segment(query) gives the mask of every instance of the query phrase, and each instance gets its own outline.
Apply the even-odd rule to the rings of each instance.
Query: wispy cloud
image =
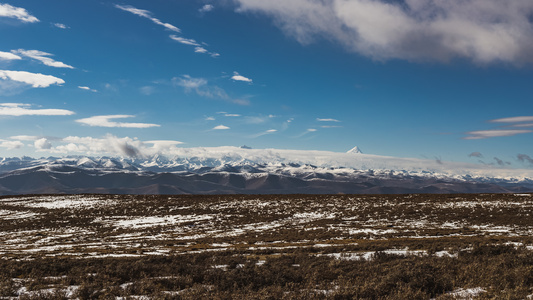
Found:
[[[221,55],[219,53],[213,52],[208,51],[202,44],[193,39],[189,39],[182,37],[181,37],[174,35],[170,35],[170,38],[182,44],[190,46],[194,46],[194,52],[199,53],[205,53],[210,55],[213,57],[217,57]]]
[[[6,80],[10,80],[23,83],[30,85],[35,88],[42,88],[47,87],[54,84],[60,85],[66,82],[62,79],[50,75],[46,75],[39,73],[32,73],[24,71],[20,71],[0,70],[0,79]]]
[[[217,112],[217,114],[220,114],[226,117],[242,117],[240,116],[242,115],[238,114],[223,112]]]
[[[478,152],[473,152],[469,154],[468,157],[474,157],[481,158],[483,157],[482,153]]]
[[[512,123],[529,122],[533,122],[533,116],[517,116],[519,117],[514,117],[495,119],[489,121],[489,122],[496,123]]]
[[[226,130],[230,129],[230,127],[223,125],[219,125],[212,128],[214,130]]]
[[[257,134],[255,134],[249,137],[254,138],[255,138],[266,135],[271,134],[273,134],[277,132],[279,130],[274,129],[271,129],[264,131]]]
[[[160,127],[160,125],[156,124],[143,123],[139,123],[117,122],[111,120],[113,119],[117,119],[132,118],[136,116],[130,115],[101,115],[99,116],[95,116],[87,118],[76,120],[76,122],[91,126],[102,127],[107,127],[130,128],[143,128]]]
[[[201,8],[199,10],[200,13],[204,13],[212,11],[214,8],[214,6],[210,4],[206,4]]]
[[[330,1],[298,0],[293,1],[279,0],[264,1],[256,0],[235,0],[239,5],[237,12],[259,12],[274,18],[274,24],[281,28],[286,34],[303,44],[308,44],[323,38],[337,42],[350,50],[377,60],[402,59],[413,61],[438,61],[445,62],[455,58],[466,58],[476,63],[507,62],[517,64],[532,63],[533,37],[533,28],[531,24],[531,16],[533,12],[533,2],[529,0],[503,1],[499,0],[475,0],[453,1],[418,0],[401,1],[373,0]]]
[[[519,124],[515,124],[509,126],[511,127],[520,128],[524,128],[533,127],[533,123],[523,123]]]
[[[53,23],[54,26],[61,29],[68,29],[69,27],[67,25],[60,23]]]
[[[187,45],[196,46],[200,46],[200,44],[196,41],[193,39],[188,39],[174,35],[170,35],[170,38],[174,40],[179,42],[180,43]]]
[[[1,4],[0,2],[0,17],[16,18],[17,19],[21,21],[26,23],[30,23],[39,22],[39,19],[28,13],[26,9],[18,7],[15,7],[8,4]]]
[[[20,60],[23,59],[19,56],[9,52],[6,52],[0,51],[0,60]]]
[[[10,139],[24,141],[34,141],[40,138],[41,137],[36,136],[22,135],[18,135],[16,136],[11,136]]]
[[[323,128],[341,128],[344,126],[334,125],[323,125],[319,127]]]
[[[338,120],[337,119],[329,118],[317,118],[316,120],[320,122],[342,122]]]
[[[72,115],[76,113],[68,110],[60,109],[32,109],[31,104],[13,103],[0,103],[0,116],[23,116],[27,115],[40,116],[51,116],[68,115]]]
[[[41,62],[45,65],[52,67],[61,68],[67,68],[74,69],[74,67],[66,64],[62,62],[56,61],[48,56],[52,56],[52,54],[45,52],[37,50],[29,50],[19,49],[17,50],[13,50],[12,52],[19,55],[28,57],[37,60]]]
[[[518,161],[522,162],[523,163],[530,163],[528,164],[533,165],[533,159],[529,156],[525,154],[518,154],[517,157]]]
[[[206,117],[205,120],[208,121],[213,121],[216,119],[213,117]]]
[[[169,30],[176,32],[181,32],[181,30],[175,26],[171,24],[167,23],[165,23],[154,17],[153,16],[153,15],[150,11],[136,8],[132,6],[128,5],[120,5],[116,4],[115,7],[124,11],[126,11],[136,15],[142,17],[146,18],[150,20],[154,23],[162,26]]]
[[[245,77],[241,75],[237,72],[232,73],[235,74],[230,78],[235,81],[240,81],[245,82],[252,83],[252,79]]]
[[[147,144],[151,144],[153,149],[157,150],[158,151],[162,151],[167,150],[176,146],[177,145],[183,144],[184,143],[180,141],[168,140],[153,140],[149,141],[145,141],[142,143]]]
[[[482,139],[497,137],[513,136],[515,135],[529,133],[533,132],[533,130],[483,130],[479,131],[474,131],[468,132],[465,134],[470,135],[463,138],[467,140]]]
[[[296,138],[300,138],[314,132],[317,132],[317,129],[313,128],[310,128],[300,134],[294,137]]]
[[[227,94],[225,90],[217,86],[208,85],[208,80],[204,78],[194,78],[188,75],[184,75],[182,76],[173,78],[172,80],[173,84],[184,88],[185,92],[189,92],[193,91],[200,96],[215,99],[221,99],[235,104],[244,105],[248,105],[251,103],[245,99],[238,99],[232,98]]]
[[[497,157],[492,158],[494,159],[499,166],[503,166],[512,164],[510,162],[506,162]]]
[[[78,86],[79,89],[85,90],[93,92],[98,92],[97,90],[93,89],[89,88],[91,87],[83,86]]]
[[[208,50],[202,47],[195,47],[195,52],[198,53],[208,53]]]

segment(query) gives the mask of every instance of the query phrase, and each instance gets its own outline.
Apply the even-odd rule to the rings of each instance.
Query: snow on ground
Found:
[[[88,208],[100,205],[109,206],[116,202],[112,199],[101,197],[96,197],[86,196],[70,195],[68,196],[47,196],[7,198],[0,199],[0,203],[31,208],[63,209],[68,208],[74,209],[79,208]]]
[[[117,227],[130,228],[142,228],[158,226],[170,226],[188,222],[192,222],[209,220],[215,217],[211,215],[168,215],[166,216],[153,216],[130,218],[132,217],[124,216],[114,217],[100,221],[105,224]]]

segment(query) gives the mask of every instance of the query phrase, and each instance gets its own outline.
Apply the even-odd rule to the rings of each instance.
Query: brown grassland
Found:
[[[417,195],[233,195],[215,196],[54,195],[0,196],[0,299],[342,299],[533,299],[533,197],[528,194],[488,194],[438,195],[421,194]]]

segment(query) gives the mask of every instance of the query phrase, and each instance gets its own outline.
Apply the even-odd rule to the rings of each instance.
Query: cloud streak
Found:
[[[495,123],[512,123],[529,122],[533,122],[533,116],[520,116],[516,117],[503,118],[491,120],[488,122]]]
[[[39,22],[39,19],[28,13],[26,9],[18,7],[15,7],[8,4],[1,4],[0,2],[0,17],[4,17],[13,18],[17,19],[25,23],[32,23]]]
[[[338,120],[337,119],[329,118],[317,118],[316,120],[320,122],[342,122]]]
[[[274,129],[271,129],[267,130],[263,132],[261,132],[257,134],[250,136],[252,138],[257,138],[262,136],[276,133],[279,130]]]
[[[132,6],[128,5],[120,5],[116,4],[115,7],[124,11],[126,11],[136,15],[142,17],[146,18],[150,20],[154,23],[158,25],[162,26],[169,30],[180,33],[182,31],[177,27],[171,24],[167,23],[165,23],[154,17],[153,18],[153,14],[150,11],[136,8]]]
[[[214,8],[214,6],[210,4],[206,4],[201,8],[199,10],[200,13],[204,13],[212,11]]]
[[[229,130],[230,128],[230,127],[223,125],[219,125],[214,127],[213,126],[212,130]]]
[[[259,0],[235,0],[238,4],[237,12],[247,12],[262,13],[273,18],[274,22],[286,34],[303,44],[308,44],[320,39],[326,39],[341,44],[351,51],[379,60],[402,59],[410,61],[434,61],[445,62],[455,58],[465,58],[477,63],[489,63],[501,61],[519,65],[533,62],[533,29],[531,17],[533,10],[533,2],[529,0],[504,1],[496,0],[472,0],[454,1],[420,0],[391,1],[381,0],[296,0],[292,1],[278,0],[265,1]]]
[[[132,118],[136,116],[130,115],[102,115],[98,116],[94,116],[87,118],[79,119],[75,121],[85,125],[96,127],[104,127],[127,128],[143,128],[160,127],[160,125],[156,124],[143,123],[139,123],[117,122],[111,120],[113,119],[117,119]]]
[[[89,88],[91,87],[83,86],[78,86],[79,89],[85,90],[93,92],[98,92],[97,90],[93,89]]]
[[[0,51],[0,60],[20,60],[23,59],[19,56],[9,52],[4,52]]]
[[[182,76],[173,78],[172,81],[173,84],[184,88],[185,92],[189,92],[193,91],[200,96],[208,98],[217,99],[221,99],[235,104],[244,105],[248,105],[251,103],[245,99],[238,99],[232,98],[227,94],[225,90],[217,86],[208,85],[208,80],[204,78],[195,78],[188,75],[184,75]]]
[[[20,71],[0,70],[0,79],[7,80],[15,81],[30,85],[35,88],[43,88],[48,87],[51,85],[60,85],[66,83],[63,79],[55,77],[50,75],[46,75],[39,73],[32,73],[24,71]]]
[[[483,130],[479,131],[475,131],[467,132],[468,136],[463,138],[463,139],[470,140],[479,139],[483,139],[495,137],[501,137],[512,136],[520,134],[530,133],[533,132],[533,130]]]
[[[20,49],[16,50],[13,50],[12,53],[31,58],[40,62],[47,66],[58,68],[65,68],[74,69],[74,67],[66,64],[62,62],[56,61],[48,56],[52,56],[52,54],[45,52],[37,50],[29,50]]]
[[[14,103],[0,103],[0,116],[63,116],[76,114],[73,112],[68,110],[60,109],[32,109],[30,104]]]

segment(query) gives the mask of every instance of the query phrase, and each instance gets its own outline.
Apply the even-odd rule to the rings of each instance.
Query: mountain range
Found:
[[[210,148],[184,148],[172,155],[155,155],[147,157],[96,157],[80,156],[35,158],[25,157],[0,159],[0,195],[28,194],[95,193],[130,194],[228,194],[235,193],[258,194],[296,194],[303,193],[326,194],[348,193],[352,194],[411,193],[490,193],[533,192],[533,170],[502,168],[484,165],[411,158],[401,158],[364,154],[356,147],[346,153],[322,151],[307,151],[268,149],[251,149],[247,147],[214,147]]]

